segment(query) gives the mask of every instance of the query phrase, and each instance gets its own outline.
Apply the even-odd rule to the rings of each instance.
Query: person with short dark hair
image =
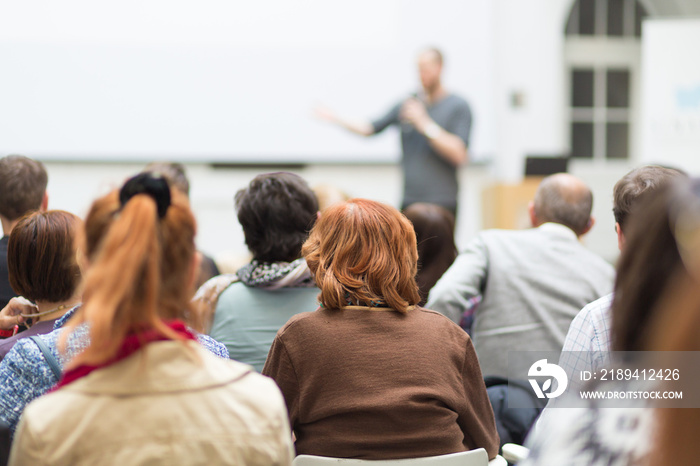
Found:
[[[354,199],[327,208],[316,223],[303,247],[303,252],[320,292],[321,308],[294,316],[277,334],[262,373],[277,381],[284,395],[296,441],[296,454],[303,454],[374,460],[426,457],[484,448],[491,459],[497,455],[498,441],[492,411],[471,340],[462,329],[438,313],[416,306],[420,297],[415,278],[418,257],[415,232],[407,218],[391,206],[365,199]]]
[[[566,332],[572,319],[585,304],[610,292],[613,286],[614,270],[610,264],[584,247],[578,239],[593,226],[591,191],[581,180],[568,174],[561,173],[546,177],[541,183],[529,208],[533,228],[519,231],[489,230],[481,232],[458,256],[454,263],[432,289],[427,306],[450,317],[453,321],[458,322],[462,314],[471,304],[473,298],[479,295],[482,299],[475,313],[472,334],[483,372],[488,376],[508,377],[507,352],[528,350],[561,351]]]
[[[239,269],[237,273],[213,278],[198,291],[195,301],[200,302],[205,296],[209,301],[207,308],[215,310],[210,328],[204,327],[213,338],[226,345],[231,358],[252,365],[258,372],[262,369],[271,344],[277,332],[293,315],[317,306],[317,289],[312,279],[305,259],[301,257],[301,248],[318,215],[318,203],[314,194],[304,179],[292,173],[281,172],[258,175],[234,196],[238,219],[243,229],[246,243],[253,256],[251,263]]]
[[[301,246],[305,240],[316,218],[318,210],[318,202],[313,192],[302,178],[294,174],[281,172],[261,175],[252,180],[248,187],[239,191],[235,197],[238,220],[243,228],[246,244],[253,255],[254,262],[265,263],[284,261],[290,262],[299,258],[301,253]]]
[[[46,192],[48,181],[48,175],[42,163],[20,155],[9,155],[0,159],[0,221],[5,235],[0,240],[0,308],[4,308],[10,300],[15,295],[9,283],[7,264],[7,244],[12,230],[20,218],[27,213],[36,210],[46,210],[48,205],[48,196]]]
[[[22,323],[28,320],[32,323],[28,329],[0,342],[0,360],[8,353],[17,340],[30,336],[52,332],[55,321],[81,302],[80,284],[81,273],[77,263],[75,244],[75,236],[82,223],[78,217],[68,212],[57,211],[35,212],[21,218],[13,229],[8,242],[8,263],[10,283],[16,294],[28,299],[37,307],[32,311],[17,315],[17,322]]]
[[[621,178],[616,184],[613,190],[613,213],[616,223],[615,227],[618,234],[618,245],[621,251],[624,244],[624,227],[630,214],[635,208],[640,198],[647,193],[653,192],[666,184],[679,177],[687,177],[687,174],[677,169],[655,165],[648,165],[637,168],[631,171]]]

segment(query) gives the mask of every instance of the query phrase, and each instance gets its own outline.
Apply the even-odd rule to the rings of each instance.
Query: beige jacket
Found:
[[[169,341],[148,344],[144,350],[118,363],[97,371],[33,402],[26,408],[18,426],[11,454],[10,465],[290,465],[294,455],[286,408],[278,388],[272,380],[256,373],[248,366],[234,361],[218,358],[196,344]]]

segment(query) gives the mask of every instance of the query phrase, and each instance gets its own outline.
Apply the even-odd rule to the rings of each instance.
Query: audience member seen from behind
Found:
[[[48,203],[46,189],[48,182],[48,175],[42,163],[19,155],[10,155],[0,159],[0,220],[5,235],[0,240],[0,308],[4,308],[15,294],[9,282],[7,263],[7,246],[12,230],[22,216],[34,210],[46,210]],[[0,336],[9,336],[11,333]]]
[[[146,166],[143,171],[160,175],[166,178],[170,184],[172,188],[177,189],[189,198],[190,194],[190,184],[183,164],[175,162],[153,162]],[[201,259],[195,282],[195,290],[211,278],[220,274],[219,268],[213,259],[200,251]]]
[[[652,351],[697,351],[697,327],[689,327],[698,317],[685,314],[688,303],[684,298],[698,293],[687,289],[690,282],[697,290],[696,277],[690,277],[679,252],[685,250],[680,239],[686,239],[684,218],[691,218],[695,223],[700,216],[700,180],[675,179],[673,183],[643,197],[636,204],[625,231],[625,244],[620,257],[611,314],[612,318],[611,341],[613,351],[634,351],[639,358]],[[567,464],[573,458],[588,465],[669,464],[692,464],[680,461],[648,461],[648,456],[658,438],[663,438],[668,445],[677,445],[676,439],[670,439],[666,421],[658,424],[658,413],[668,414],[665,409],[654,411],[653,400],[643,398],[579,400],[578,391],[570,393],[582,409],[553,408],[550,415],[542,419],[528,442],[532,451],[525,465],[554,465]],[[639,379],[630,380],[596,381],[583,388],[606,392],[655,391],[660,389],[659,382]],[[668,411],[688,412],[697,417],[697,409],[672,409]],[[693,342],[680,337],[692,328]],[[679,335],[678,340],[660,339],[659,335]],[[695,241],[697,234],[697,222],[691,230]],[[677,446],[682,450],[691,446],[692,442]],[[633,361],[644,367],[644,359]],[[700,309],[694,301],[694,313]],[[683,424],[683,429],[690,429],[689,424]],[[664,366],[672,367],[670,360]],[[682,412],[677,419],[684,419]],[[679,438],[688,438],[683,433]],[[679,433],[675,427],[671,432]]]
[[[79,218],[71,213],[56,210],[43,212],[37,211],[22,218],[13,229],[8,244],[8,265],[10,282],[15,292],[35,304],[27,306],[13,302],[0,314],[9,325],[28,322],[30,328],[0,342],[0,359],[5,357],[17,340],[34,335],[45,334],[53,331],[55,321],[81,302],[80,280],[81,276],[76,257],[75,237],[82,224]]]
[[[475,313],[472,334],[482,370],[486,376],[513,377],[508,364],[509,353],[538,350],[560,352],[570,323],[582,307],[612,290],[615,270],[609,263],[583,246],[578,239],[591,229],[594,222],[591,216],[593,195],[584,182],[568,174],[561,173],[546,177],[540,184],[529,209],[533,228],[525,230],[485,230],[473,239],[431,290],[427,306],[448,316],[456,322],[481,298]],[[517,376],[527,378],[526,373]]]
[[[484,447],[491,459],[497,454],[498,440],[493,416],[477,359],[470,338],[462,329],[440,314],[415,306],[421,300],[415,280],[418,258],[415,233],[409,221],[394,208],[369,200],[356,199],[328,208],[316,223],[303,247],[304,256],[320,289],[321,309],[292,317],[275,338],[263,371],[278,383],[285,398],[299,454],[368,459],[413,458],[446,454]]]
[[[700,327],[700,271],[697,266],[700,262],[700,251],[697,246],[700,235],[700,208],[700,182],[696,181],[692,186],[692,195],[686,198],[686,205],[676,210],[674,218],[676,223],[674,231],[685,267],[669,281],[658,304],[658,311],[653,314],[653,319],[648,326],[655,351],[672,351],[673,359],[666,361],[666,367],[679,367],[681,371],[695,375],[697,368],[694,361],[678,360],[688,354],[679,352],[700,352],[700,339],[697,334]],[[700,448],[697,441],[697,434],[700,430],[700,417],[697,409],[659,409],[656,414],[656,435],[650,456],[649,464],[694,464],[700,456]],[[680,388],[683,393],[696,394],[700,392],[697,376],[682,377]],[[681,222],[680,218],[685,216],[685,222]],[[685,223],[682,227],[677,223]]]
[[[295,314],[317,308],[317,290],[305,260],[301,255],[301,247],[318,216],[318,206],[315,195],[304,180],[297,175],[282,172],[259,175],[235,195],[235,202],[238,219],[243,229],[246,243],[254,257],[251,263],[239,269],[237,273],[214,278],[198,292],[196,299],[199,303],[208,300],[208,309],[215,309],[209,335],[226,345],[230,358],[252,365],[256,370],[261,371],[273,340],[279,329]]]
[[[28,406],[18,427],[10,464],[96,464],[195,463],[236,464],[290,464],[292,453],[288,422],[279,390],[248,367],[226,359],[223,345],[214,344],[210,338],[198,336],[199,341],[222,357],[214,356],[193,341],[196,337],[185,324],[191,314],[189,307],[197,264],[194,244],[195,222],[184,195],[169,188],[165,179],[143,174],[131,179],[120,190],[95,201],[85,221],[85,239],[80,249],[85,251],[89,265],[85,278],[85,302],[65,329],[59,330],[61,352],[72,356],[57,390]],[[21,344],[21,340],[0,365],[0,370]],[[31,367],[41,366],[37,359],[30,359]],[[1,393],[4,402],[9,394]]]
[[[455,219],[452,213],[438,205],[426,203],[413,203],[402,212],[412,223],[416,234],[418,254],[418,273],[416,278],[421,298],[419,305],[425,306],[429,292],[438,280],[454,261],[457,255],[457,251],[454,240]]]
[[[62,369],[71,359],[91,343],[87,324],[79,326],[72,334],[65,351],[58,352],[58,339],[63,331],[63,326],[78,312],[75,307],[67,312],[54,323],[54,332],[37,336],[46,347],[47,353],[42,352],[35,342],[27,339],[19,340],[0,363],[0,420],[9,425],[14,430],[25,407],[28,403],[46,392],[59,381]],[[82,246],[78,248],[79,254],[87,256],[78,262],[88,265],[94,263],[101,252],[100,238],[93,234],[87,242],[80,241],[90,247]],[[201,344],[215,354],[227,358],[227,352],[224,346],[205,335],[198,334],[197,338]],[[122,215],[120,210],[116,210],[111,214],[115,217]],[[127,244],[121,251],[126,250],[133,252]],[[166,263],[168,271],[173,268]],[[123,275],[120,270],[116,275]],[[164,295],[163,299],[171,299]]]
[[[559,364],[570,374],[575,374],[585,370],[592,372],[609,364],[611,317],[610,310],[615,293],[611,293],[587,305],[579,312],[570,325],[564,344]],[[631,213],[641,198],[649,196],[673,180],[684,175],[678,170],[651,165],[632,170],[618,181],[613,190],[613,210],[618,246],[621,252],[626,247],[625,234]],[[572,389],[577,386],[576,380],[570,380],[569,385]],[[556,405],[557,397],[549,401],[548,405]],[[621,280],[618,269],[617,281]]]

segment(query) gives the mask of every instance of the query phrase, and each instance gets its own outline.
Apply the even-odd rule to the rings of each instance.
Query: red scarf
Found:
[[[122,343],[115,356],[111,359],[103,363],[95,365],[81,365],[65,372],[60,381],[49,391],[51,392],[71,383],[76,380],[86,376],[94,371],[108,366],[128,357],[146,345],[153,342],[170,340],[172,339],[153,329],[149,329],[142,331],[129,333]],[[166,322],[167,326],[185,340],[196,340],[194,334],[188,330],[185,324],[181,321],[177,320]]]

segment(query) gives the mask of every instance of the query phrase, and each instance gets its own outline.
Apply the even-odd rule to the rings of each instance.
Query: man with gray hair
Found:
[[[615,293],[610,293],[586,305],[574,318],[567,333],[558,363],[568,376],[567,392],[573,397],[586,383],[580,379],[580,374],[584,371],[594,372],[610,365],[612,306]],[[613,212],[619,250],[623,250],[625,246],[625,237],[624,230],[629,221],[630,214],[637,209],[640,199],[650,196],[663,187],[686,174],[678,170],[654,165],[648,165],[634,169],[621,178],[615,185],[613,191]],[[558,414],[556,408],[567,405],[559,398],[550,398],[532,430],[533,434],[528,443],[539,440],[549,434],[544,426],[549,422],[549,418]]]
[[[574,318],[570,326],[563,346],[559,364],[569,374],[577,374],[585,370],[592,372],[608,364],[610,351],[611,307],[614,295],[610,293],[586,305]],[[622,250],[625,244],[624,230],[630,214],[636,207],[640,198],[650,195],[673,180],[686,175],[678,170],[654,165],[649,165],[634,169],[621,178],[615,185],[613,191],[613,213],[615,220],[615,229],[617,234],[618,248]],[[576,379],[570,379],[570,387],[574,389],[578,385]],[[554,398],[549,402],[554,405]]]
[[[7,247],[10,233],[18,222],[20,218],[29,212],[36,210],[46,210],[48,203],[48,196],[46,192],[48,177],[45,167],[42,163],[20,155],[9,155],[0,159],[0,221],[5,235],[0,240],[0,309],[4,308],[15,294],[9,283],[7,260]]]
[[[472,336],[483,374],[487,376],[508,377],[508,351],[560,351],[569,325],[574,317],[585,304],[610,292],[613,286],[614,270],[610,264],[584,247],[578,240],[593,227],[591,191],[582,181],[570,175],[561,173],[549,176],[542,181],[529,208],[530,217],[533,228],[519,231],[503,230],[489,230],[481,232],[459,256],[431,291],[426,307],[442,313],[457,323],[475,298],[482,297],[475,313]]]

